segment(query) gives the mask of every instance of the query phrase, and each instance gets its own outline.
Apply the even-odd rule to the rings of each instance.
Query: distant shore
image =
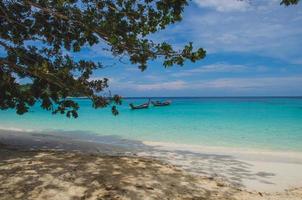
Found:
[[[131,141],[107,136],[96,138],[91,141],[85,141],[75,136],[52,134],[45,134],[30,132],[6,131],[0,129],[0,141],[1,159],[0,172],[1,180],[0,187],[7,195],[0,195],[0,199],[9,199],[8,194],[16,195],[26,189],[27,195],[49,195],[49,200],[56,188],[45,188],[37,190],[37,188],[25,188],[21,185],[15,185],[19,179],[15,177],[11,179],[12,173],[21,172],[32,179],[37,178],[46,184],[50,184],[50,179],[66,189],[61,195],[70,195],[77,191],[74,180],[83,178],[84,174],[79,175],[73,174],[71,180],[63,178],[63,170],[67,177],[72,175],[67,166],[78,166],[78,162],[83,163],[78,167],[88,169],[86,165],[94,166],[89,172],[92,179],[94,171],[100,170],[97,177],[99,177],[103,167],[107,168],[102,177],[109,177],[108,187],[116,187],[116,183],[111,176],[115,173],[131,173],[127,171],[118,171],[125,166],[125,162],[129,164],[130,169],[144,174],[142,179],[133,175],[130,182],[134,184],[140,184],[144,186],[126,185],[119,185],[117,191],[106,190],[106,186],[102,185],[98,190],[102,190],[99,195],[108,195],[112,198],[126,199],[132,190],[135,199],[154,195],[154,199],[167,196],[173,199],[192,199],[196,196],[203,196],[206,188],[214,194],[207,199],[257,199],[259,192],[268,199],[298,199],[302,197],[302,156],[298,153],[284,157],[287,153],[279,155],[268,152],[239,152],[216,148],[192,148],[191,146],[149,142]],[[57,165],[58,171],[49,177],[45,177],[52,165]],[[99,159],[109,159],[113,168],[107,165],[94,162]],[[81,186],[82,193],[76,195],[84,195],[88,188],[86,180]],[[42,158],[44,171],[36,170]],[[157,167],[162,168],[161,174],[151,174],[157,171]],[[173,195],[168,192],[173,190],[170,185],[176,185]],[[231,191],[232,195],[226,196],[222,192]],[[187,179],[183,185],[179,185],[179,181]],[[36,165],[23,165],[25,161]],[[66,191],[70,187],[74,187],[75,191]],[[175,175],[176,179],[171,177],[171,169]],[[15,170],[11,170],[13,166],[18,166]],[[158,191],[166,187],[166,191]],[[125,194],[119,190],[126,190]],[[179,197],[173,196],[175,192]],[[61,160],[67,162],[62,164]]]

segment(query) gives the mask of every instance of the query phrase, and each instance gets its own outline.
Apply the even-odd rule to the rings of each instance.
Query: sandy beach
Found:
[[[57,135],[53,133],[27,133],[15,131],[8,131],[0,130],[1,147],[0,170],[0,199],[113,199],[261,199],[302,199],[301,169],[302,165],[300,153],[290,155],[287,159],[281,155],[264,152],[258,156],[263,159],[257,159],[257,152],[223,152],[215,147],[216,154],[212,148],[191,148],[183,146],[181,151],[177,145],[130,141],[108,136],[100,136],[93,141],[85,141],[75,135],[65,134]]]
[[[153,146],[157,149],[168,153],[154,153],[153,156],[167,160],[171,163],[181,167],[187,171],[196,174],[202,174],[206,176],[217,176],[222,177],[235,186],[248,189],[249,191],[272,192],[279,192],[289,188],[302,186],[302,174],[298,172],[302,171],[302,153],[296,152],[283,152],[263,150],[253,149],[228,148],[224,147],[203,147],[191,145],[172,144],[156,142],[145,142],[146,145]]]

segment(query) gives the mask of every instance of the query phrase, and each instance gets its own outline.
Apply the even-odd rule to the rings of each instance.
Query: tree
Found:
[[[96,80],[89,80],[94,70],[103,67],[101,63],[97,63],[90,60],[76,60],[66,52],[79,52],[83,46],[90,46],[100,43],[106,44],[113,55],[118,56],[126,55],[133,64],[137,64],[141,70],[146,70],[147,62],[162,57],[165,68],[174,64],[181,65],[187,60],[194,62],[205,57],[206,52],[201,48],[194,52],[191,42],[180,51],[176,51],[167,43],[156,43],[146,38],[151,34],[165,28],[170,24],[180,21],[183,10],[187,4],[187,0],[100,0],[2,0],[0,4],[0,45],[5,53],[0,58],[0,109],[16,108],[17,114],[23,114],[38,101],[43,109],[50,110],[54,113],[64,113],[69,117],[77,117],[78,104],[67,97],[75,94],[88,97],[92,100],[94,108],[104,107],[112,103],[119,104],[122,100],[117,94],[110,98],[101,93],[108,87],[108,79]],[[21,78],[27,78],[31,82],[24,87],[17,80]],[[117,114],[116,106],[112,107],[113,114]]]
[[[287,6],[295,4],[298,4],[300,0],[282,0],[280,4],[282,5],[283,4]]]

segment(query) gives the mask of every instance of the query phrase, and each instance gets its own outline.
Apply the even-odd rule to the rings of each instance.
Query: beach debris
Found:
[[[154,188],[150,186],[145,187],[149,190],[154,190]]]
[[[143,188],[143,185],[139,184],[136,184],[135,187],[139,188]]]
[[[226,185],[222,182],[218,182],[216,183],[218,187],[224,187]]]
[[[107,191],[110,190],[114,190],[115,189],[113,185],[106,185],[105,188]]]

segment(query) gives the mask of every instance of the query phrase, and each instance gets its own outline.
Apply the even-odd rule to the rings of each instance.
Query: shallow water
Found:
[[[74,99],[80,103],[79,117],[76,119],[69,119],[60,115],[53,115],[49,112],[40,109],[38,105],[32,108],[30,112],[22,116],[16,115],[14,110],[0,111],[0,128],[5,129],[16,129],[38,131],[73,131],[84,135],[87,133],[101,135],[115,135],[123,138],[148,141],[167,142],[199,145],[263,149],[276,150],[302,151],[302,98],[172,98],[173,104],[167,107],[153,107],[143,110],[130,110],[128,104],[130,102],[140,103],[147,100],[141,99],[125,99],[122,106],[119,107],[120,114],[116,117],[112,115],[109,108],[96,110],[92,108],[89,100],[85,99]],[[87,136],[89,140],[89,134]]]

